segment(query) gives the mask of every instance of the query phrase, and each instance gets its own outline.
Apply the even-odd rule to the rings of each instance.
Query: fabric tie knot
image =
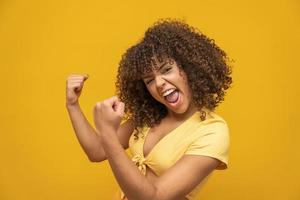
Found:
[[[144,157],[138,154],[136,155],[132,158],[132,160],[141,172],[145,175],[146,173],[146,163],[145,165],[146,159]]]

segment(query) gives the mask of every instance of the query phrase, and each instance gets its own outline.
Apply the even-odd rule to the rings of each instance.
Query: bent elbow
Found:
[[[106,160],[106,158],[102,158],[96,157],[88,156],[89,161],[92,162],[101,162],[105,160]]]
[[[100,160],[92,158],[89,157],[89,161],[92,162],[102,162]]]

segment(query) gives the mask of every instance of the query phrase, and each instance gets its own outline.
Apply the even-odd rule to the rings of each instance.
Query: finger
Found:
[[[97,102],[96,104],[96,108],[99,109],[101,109],[102,103],[101,102]]]
[[[117,109],[117,113],[121,116],[125,115],[124,114],[125,104],[122,102],[120,102]]]
[[[97,102],[94,108],[94,114],[96,114],[96,112],[101,110],[101,105],[102,107],[101,102]]]
[[[70,78],[67,80],[72,81],[83,81],[84,79],[84,77],[72,77],[74,78]]]
[[[121,102],[118,98],[117,96],[113,96],[111,99],[112,103],[113,101],[113,105],[112,105],[114,110],[116,111],[118,109],[119,105]]]
[[[74,80],[72,81],[71,81],[67,84],[83,84],[83,81],[81,80]]]
[[[103,103],[108,106],[112,107],[116,106],[114,105],[117,104],[119,100],[118,99],[116,96],[112,96],[114,97],[111,97],[105,100]]]
[[[81,89],[83,85],[81,84],[83,83],[71,83],[73,84],[69,84],[67,88],[70,89],[77,89],[75,90]]]
[[[109,98],[109,101],[114,102],[120,101],[119,100],[117,96],[113,96]]]
[[[88,79],[90,77],[88,76],[90,75],[86,74],[84,76],[84,81]]]
[[[88,74],[71,74],[67,76],[72,77],[77,77],[84,76],[88,76]]]
[[[89,78],[89,75],[87,74],[83,74],[85,75],[69,75],[67,78],[68,80],[73,79],[78,79],[85,80]]]
[[[120,101],[116,101],[113,106],[114,111],[120,114],[124,113],[124,109],[125,105],[124,103]]]
[[[84,81],[89,77],[81,76],[79,77],[70,77],[66,80],[71,81]]]

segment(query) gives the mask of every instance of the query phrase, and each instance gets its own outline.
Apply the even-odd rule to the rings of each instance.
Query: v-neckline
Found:
[[[158,141],[158,142],[154,144],[146,156],[145,155],[144,151],[145,143],[147,139],[148,134],[151,128],[152,127],[147,127],[147,131],[146,129],[145,134],[142,145],[142,155],[145,159],[149,157],[159,144],[163,142],[164,140],[178,129],[180,128],[189,121],[193,118],[195,117],[198,112],[197,110],[195,113],[194,113],[188,118],[179,125],[173,129],[165,135],[159,140]]]

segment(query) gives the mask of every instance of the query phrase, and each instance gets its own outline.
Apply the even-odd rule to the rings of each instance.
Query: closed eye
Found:
[[[154,79],[149,79],[145,80],[146,85],[147,84],[150,84]]]
[[[164,73],[169,72],[172,68],[173,67],[169,66],[164,69]]]

